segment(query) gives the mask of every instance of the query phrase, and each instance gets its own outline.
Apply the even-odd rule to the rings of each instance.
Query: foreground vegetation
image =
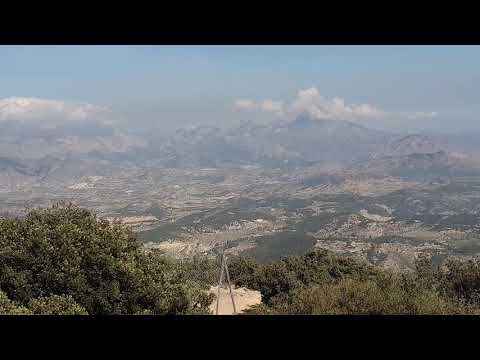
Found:
[[[92,212],[70,205],[57,205],[50,208],[32,210],[24,218],[0,219],[0,314],[100,315],[115,314],[206,314],[214,296],[206,291],[217,281],[219,267],[217,262],[202,258],[181,261],[168,258],[156,251],[145,252],[130,229],[118,223],[111,223],[98,219]],[[278,261],[262,264],[245,257],[230,258],[229,266],[231,278],[237,285],[260,291],[263,303],[250,309],[247,314],[480,314],[480,262],[476,260],[467,261],[449,260],[440,268],[434,268],[428,259],[419,259],[413,272],[395,273],[349,257],[339,257],[327,251],[317,251],[301,256],[289,256]]]
[[[69,205],[65,206],[58,205],[51,208],[34,210],[21,219],[0,219],[0,313],[17,314],[206,314],[213,298],[204,291],[208,288],[208,271],[198,271],[207,266],[212,266],[208,261],[195,259],[183,262],[173,261],[156,252],[146,253],[128,228],[118,223],[112,224],[98,219],[92,212]]]
[[[430,260],[426,258],[417,259],[415,271],[398,273],[377,267],[362,261],[347,257],[339,257],[328,251],[316,251],[303,256],[294,256],[264,265],[249,259],[241,258],[234,259],[230,264],[232,276],[238,286],[243,286],[261,291],[263,304],[250,308],[249,314],[301,315],[328,314],[368,314],[372,315],[407,314],[413,315],[426,314],[480,314],[480,262],[476,260],[467,261],[449,260],[440,268],[434,268]]]

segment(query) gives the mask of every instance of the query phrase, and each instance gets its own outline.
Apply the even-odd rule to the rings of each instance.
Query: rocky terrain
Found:
[[[254,305],[261,304],[261,292],[244,288],[237,288],[233,286],[232,291],[234,297],[236,314],[240,313]],[[220,288],[219,304],[218,311],[218,315],[234,315],[234,311],[233,306],[228,288]],[[216,312],[216,301],[213,301],[210,306],[210,310],[214,315]],[[215,286],[210,289],[210,292],[218,296],[218,286]]]

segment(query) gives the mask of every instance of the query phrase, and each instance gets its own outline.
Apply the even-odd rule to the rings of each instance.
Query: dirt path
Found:
[[[261,296],[260,292],[243,288],[237,288],[233,287],[233,291],[234,297],[237,313],[239,313],[251,306],[257,304],[261,303]],[[228,288],[220,288],[219,315],[233,315],[233,307],[230,296]],[[217,301],[215,299],[210,306],[210,309],[214,315],[215,314]],[[210,288],[210,292],[213,292],[217,297],[218,286]]]

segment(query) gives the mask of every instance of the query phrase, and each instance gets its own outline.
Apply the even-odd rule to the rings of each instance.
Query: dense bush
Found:
[[[65,296],[53,295],[48,297],[43,297],[31,300],[29,303],[29,307],[33,314],[50,315],[88,315],[87,311],[81,306],[75,302],[71,296]]]
[[[309,287],[318,284],[330,283],[336,281],[346,278],[362,280],[370,279],[380,273],[380,269],[348,257],[339,257],[326,250],[320,250],[301,256],[291,256],[283,258],[281,260],[262,265],[256,264],[253,260],[240,258],[235,258],[230,261],[229,267],[232,273],[232,278],[238,286],[243,286],[260,291],[262,295],[262,302],[269,304],[271,300],[278,295],[282,295],[296,289]]]
[[[480,305],[480,262],[478,259],[474,259],[467,261],[454,260],[450,259],[446,263],[443,270],[438,273],[436,281],[438,282],[441,289],[447,296],[460,298],[465,302],[473,306]]]
[[[199,277],[193,269],[197,266],[205,268],[208,264],[197,260],[184,263],[179,263],[168,259],[156,252],[146,253],[128,228],[120,224],[99,220],[92,212],[70,205],[56,205],[50,208],[30,211],[24,219],[0,219],[0,288],[5,309],[3,313],[11,313],[12,306],[29,309],[32,313],[43,313],[134,314],[140,313],[169,314],[207,313],[212,297],[206,295],[207,279]]]
[[[306,314],[310,315],[321,314],[328,315],[351,314],[363,315],[430,314],[463,314],[471,312],[469,309],[447,299],[430,290],[421,290],[412,294],[409,290],[404,288],[400,282],[396,282],[386,285],[381,285],[372,280],[362,281],[350,279],[343,279],[335,283],[327,283],[306,288],[294,290],[284,296],[278,296],[272,301],[270,306],[263,306],[251,309],[250,313],[257,314],[294,314],[301,315]]]
[[[29,315],[33,313],[27,308],[19,305],[14,302],[7,297],[6,294],[1,291],[0,292],[0,314],[5,315]]]
[[[480,304],[478,295],[480,280],[479,263],[474,261],[464,262],[451,260],[443,269],[435,269],[428,258],[418,258],[414,272],[398,273],[379,268],[362,261],[351,258],[337,256],[327,251],[321,250],[303,256],[289,257],[264,265],[257,264],[251,260],[240,258],[232,259],[230,266],[233,270],[237,285],[249,287],[261,291],[263,303],[250,309],[249,314],[309,314],[473,314],[479,313]]]

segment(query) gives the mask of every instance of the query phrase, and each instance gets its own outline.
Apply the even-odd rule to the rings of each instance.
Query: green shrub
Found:
[[[237,259],[228,267],[233,269],[232,279],[238,286],[245,286],[261,292],[263,302],[269,304],[272,299],[277,296],[301,288],[309,287],[318,284],[328,283],[340,280],[344,278],[350,278],[362,280],[368,279],[378,274],[379,270],[370,264],[347,257],[339,257],[326,250],[320,250],[301,256],[291,256],[283,258],[281,260],[262,265],[255,264],[252,260]]]
[[[31,311],[27,308],[19,305],[10,300],[4,292],[0,291],[0,315],[30,315]]]
[[[262,306],[254,308],[248,313],[255,314],[301,315],[393,315],[406,314],[410,315],[425,314],[453,314],[468,313],[468,310],[439,296],[434,292],[430,290],[421,291],[413,295],[403,289],[400,282],[381,287],[373,280],[362,281],[350,279],[343,279],[336,283],[328,283],[307,288],[294,290],[285,296],[276,296],[269,307]]]
[[[460,286],[451,280],[452,275],[460,283],[464,284],[463,289],[476,289],[475,271],[471,271],[466,279],[464,273],[473,266],[470,262],[464,265],[463,271],[449,272],[450,279],[446,280],[444,270],[434,269],[428,258],[419,258],[414,272],[397,273],[372,266],[356,259],[338,256],[326,251],[318,251],[299,257],[290,257],[256,268],[249,281],[250,285],[261,291],[263,303],[248,310],[247,314],[275,314],[279,315],[294,314],[299,315],[332,314],[370,314],[394,315],[403,314],[471,314],[478,313],[478,308],[466,302],[458,291],[444,291],[445,283],[456,289]]]
[[[467,261],[449,259],[446,263],[443,269],[438,276],[441,288],[448,296],[457,298],[472,306],[480,306],[480,262],[478,259],[474,259]]]
[[[50,315],[88,315],[87,311],[81,306],[75,302],[71,296],[67,296],[51,295],[53,296],[39,298],[31,300],[29,304],[29,307],[33,314]]]
[[[99,219],[90,211],[71,205],[59,205],[50,208],[33,210],[21,219],[0,219],[0,287],[8,298],[24,307],[32,306],[36,313],[44,311],[49,312],[65,309],[93,314],[134,314],[148,311],[154,314],[166,314],[207,313],[211,296],[206,296],[207,280],[190,276],[194,268],[206,265],[198,261],[187,267],[166,258],[157,252],[145,253],[130,229],[119,223],[110,223]],[[75,309],[74,302],[81,308]]]

